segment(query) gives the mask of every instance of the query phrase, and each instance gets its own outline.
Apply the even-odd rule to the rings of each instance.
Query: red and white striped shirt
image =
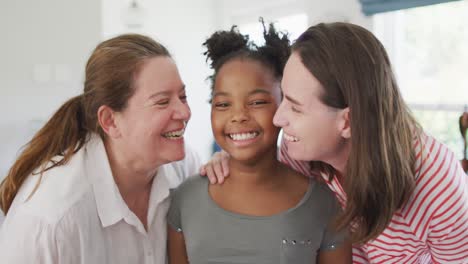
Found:
[[[414,147],[417,160],[415,165],[416,185],[414,192],[409,199],[393,216],[389,225],[377,238],[360,247],[353,246],[353,263],[454,263],[459,264],[468,263],[468,178],[462,169],[453,152],[433,138],[423,134],[422,141],[415,141]],[[281,161],[309,177],[313,175],[307,162],[293,160],[288,156],[286,145],[282,144],[279,156]],[[335,194],[343,208],[346,204],[346,195],[339,182],[335,178],[330,182],[324,174],[323,176],[330,188]]]

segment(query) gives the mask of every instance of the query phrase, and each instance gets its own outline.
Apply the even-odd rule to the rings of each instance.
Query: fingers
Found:
[[[218,159],[214,162],[212,163],[212,167],[214,171],[215,176],[217,179],[218,183],[220,183],[220,184],[224,182],[224,176],[225,178],[223,171],[222,160]]]
[[[209,163],[205,165],[206,174],[211,184],[215,184],[217,182],[217,178],[215,173],[213,169],[213,164],[211,163]]]
[[[206,176],[206,172],[205,165],[203,165],[202,167],[201,165],[200,172],[199,170],[200,175]]]
[[[226,178],[229,174],[229,167],[228,163],[229,159],[229,155],[225,156],[224,156],[221,161],[222,169],[224,178],[225,176]]]
[[[229,174],[229,163],[228,163],[230,156],[226,152],[223,151],[214,153],[211,159],[207,164],[203,165],[200,169],[200,174],[207,176],[211,184],[217,183],[222,184],[226,178]]]

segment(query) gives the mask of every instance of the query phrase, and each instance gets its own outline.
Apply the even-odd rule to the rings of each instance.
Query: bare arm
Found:
[[[351,243],[348,242],[350,241],[345,241],[344,243],[339,246],[335,249],[329,250],[319,251],[317,259],[318,259],[317,263],[320,264],[351,264],[352,262],[352,248]]]
[[[184,236],[182,232],[178,232],[173,228],[170,226],[168,226],[168,263],[171,264],[187,264],[189,263],[187,254],[185,244]]]

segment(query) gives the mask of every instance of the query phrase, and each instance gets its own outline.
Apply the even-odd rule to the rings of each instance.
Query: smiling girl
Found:
[[[309,179],[280,163],[276,158],[279,129],[272,124],[273,117],[281,99],[280,82],[284,65],[289,54],[289,41],[286,36],[278,33],[271,24],[269,29],[264,28],[265,45],[260,47],[248,42],[248,37],[240,34],[234,26],[230,31],[215,32],[204,44],[207,48],[206,54],[214,70],[211,103],[211,113],[212,129],[217,143],[230,155],[230,176],[223,185],[210,185],[207,178],[193,177],[173,192],[171,207],[168,214],[169,232],[169,259],[171,264],[192,263],[269,263],[347,263],[351,261],[351,248],[345,241],[343,232],[336,232],[332,224],[339,207],[330,190],[324,185]]]

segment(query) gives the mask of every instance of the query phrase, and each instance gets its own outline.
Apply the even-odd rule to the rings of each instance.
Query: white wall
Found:
[[[71,96],[79,92],[84,73],[84,64],[92,49],[101,38],[101,27],[100,18],[101,8],[99,1],[93,0],[43,0],[39,1],[3,1],[0,10],[0,74],[0,175],[4,175],[19,147],[24,144],[34,130],[40,125],[41,121],[47,119],[59,105]]]

